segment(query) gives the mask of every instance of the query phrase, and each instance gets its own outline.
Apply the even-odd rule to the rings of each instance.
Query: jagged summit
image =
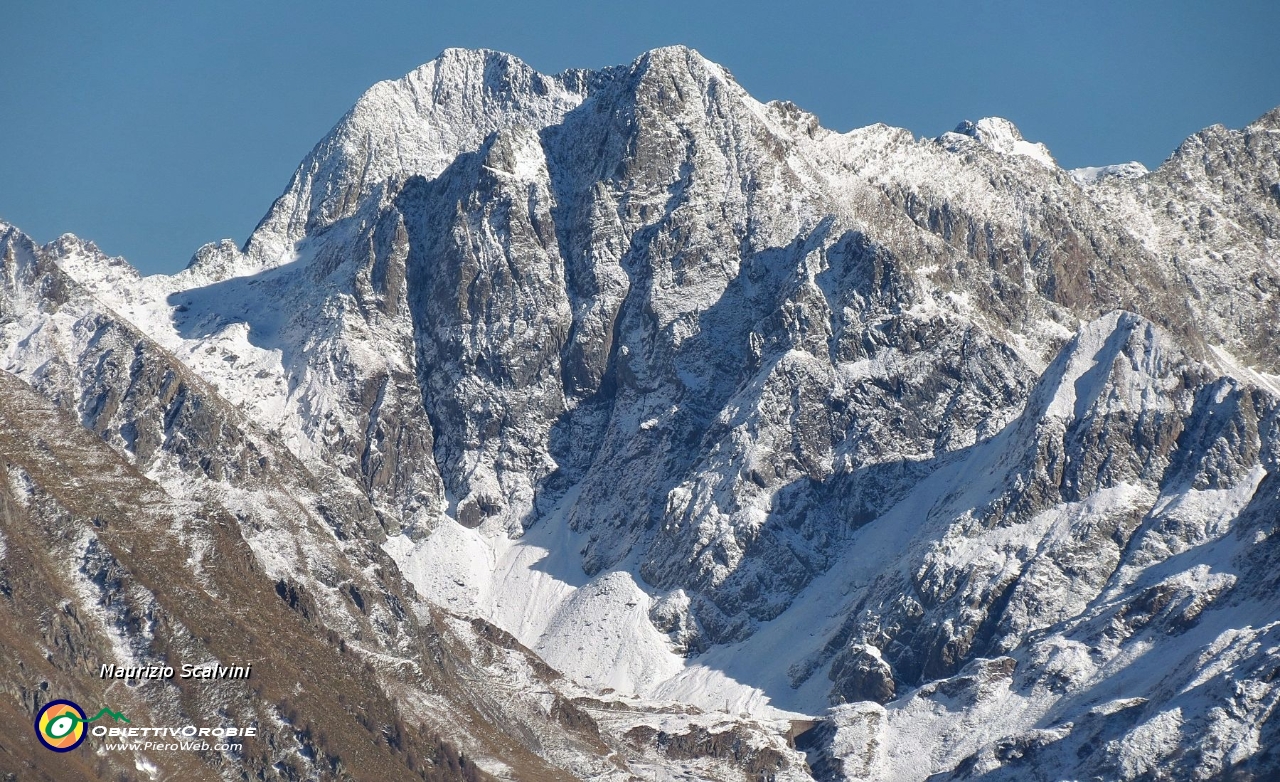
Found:
[[[451,64],[477,64],[500,63],[504,65],[512,65],[525,68],[530,67],[516,55],[498,50],[481,47],[476,48],[458,47],[446,47],[439,54],[410,73],[417,73],[429,69],[448,71]]]
[[[3,254],[2,259],[8,268],[16,259],[16,255],[19,247],[28,251],[36,246],[34,242],[15,226],[0,220],[0,250]],[[7,268],[7,273],[13,274],[15,269]]]
[[[1246,127],[1247,130],[1259,130],[1280,131],[1280,105],[1263,115]]]
[[[463,102],[485,93],[497,95],[551,90],[558,77],[542,75],[515,55],[489,49],[446,48],[435,58],[398,79],[381,82],[372,87],[356,104],[357,109],[377,111],[379,101],[391,97],[381,94],[387,91],[410,89],[419,97],[429,93],[432,100],[439,102],[459,101]]]
[[[324,228],[352,215],[365,198],[392,181],[402,181],[411,176],[435,176],[460,154],[478,149],[488,135],[506,126],[546,127],[583,101],[583,85],[569,74],[551,78],[538,73],[514,56],[488,50],[447,49],[437,58],[401,78],[375,84],[304,160],[287,188],[245,244],[246,273],[287,263],[295,257],[296,244],[308,231]]]
[[[725,78],[729,78],[727,69],[705,57],[695,49],[684,45],[670,45],[649,50],[633,61],[633,67],[640,69],[668,70],[674,68],[714,74]]]
[[[1018,155],[1030,158],[1047,166],[1056,167],[1056,163],[1049,151],[1043,144],[1026,141],[1017,127],[1007,119],[996,117],[988,117],[975,122],[968,120],[962,121],[952,133],[970,137],[992,150],[1005,154]]]
[[[749,100],[727,71],[684,45],[654,49],[638,57],[628,69],[612,68],[596,72],[570,70],[554,76],[540,74],[515,56],[491,50],[451,49],[401,78],[375,84],[304,160],[284,193],[245,244],[246,259],[232,273],[247,274],[281,265],[297,257],[297,244],[307,232],[322,229],[352,215],[357,206],[386,183],[418,176],[433,178],[460,154],[478,149],[488,136],[505,128],[524,127],[538,130],[557,124],[593,91],[608,92],[616,77],[627,81],[621,90],[642,101],[656,101],[653,111],[671,111],[672,101],[686,101],[715,92],[715,100]],[[729,87],[727,98],[716,86]]]

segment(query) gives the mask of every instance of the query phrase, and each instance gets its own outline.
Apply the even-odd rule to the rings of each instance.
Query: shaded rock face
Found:
[[[1276,400],[1219,377],[1191,359],[1150,324],[1132,315],[1117,315],[1088,324],[1045,371],[1021,415],[1000,436],[976,448],[999,455],[1001,471],[978,503],[972,495],[933,511],[945,534],[909,559],[911,572],[867,594],[845,633],[880,645],[900,682],[918,683],[951,675],[975,655],[1007,653],[1114,584],[1123,567],[1160,560],[1169,550],[1153,550],[1155,530],[1166,530],[1166,546],[1178,550],[1203,541],[1206,534],[1165,518],[1159,499],[1187,490],[1210,491],[1238,485],[1259,462],[1258,444],[1267,443],[1266,464],[1274,464]],[[840,685],[842,674],[862,654],[856,645],[838,653],[831,674]],[[1119,489],[1125,501],[1099,514],[1088,505]],[[965,550],[984,538],[993,542],[990,550]],[[1047,523],[1070,527],[1047,530]]]
[[[245,246],[206,245],[179,276],[144,279],[72,237],[42,248],[1,225],[9,368],[152,476],[258,493],[239,508],[250,527],[325,550],[304,565],[357,612],[341,622],[392,647],[418,635],[397,616],[398,576],[346,584],[338,558],[358,569],[416,568],[419,607],[436,598],[432,572],[455,566],[492,591],[476,561],[497,562],[495,539],[563,528],[567,584],[625,572],[653,599],[640,611],[678,654],[711,658],[730,643],[747,655],[777,626],[796,627],[782,676],[809,710],[837,703],[809,758],[819,776],[887,779],[1015,774],[1044,760],[1065,774],[1141,779],[1165,762],[1191,776],[1274,769],[1256,737],[1274,734],[1265,646],[1274,629],[1268,505],[1277,459],[1280,135],[1273,112],[1240,132],[1215,126],[1187,140],[1158,171],[1066,172],[1007,120],[988,117],[931,140],[880,125],[837,135],[793,104],[755,102],[723,68],[677,46],[648,53],[626,67],[544,76],[507,54],[452,50],[400,80],[375,85],[307,158]],[[669,758],[703,750],[760,774],[799,767],[685,724],[654,745]],[[340,549],[288,528],[289,503],[267,497],[281,483]],[[897,736],[929,736],[933,766],[903,767]],[[1193,696],[1142,672],[1142,655],[1166,655]],[[365,594],[384,595],[385,615],[366,620]],[[388,559],[386,542],[437,560]],[[1214,743],[1249,735],[1245,751],[1215,753]],[[1101,703],[1119,681],[1136,706]],[[269,574],[288,592],[299,565]],[[455,540],[490,540],[488,549],[450,550]],[[560,722],[590,723],[559,707]]]
[[[451,515],[471,527],[496,518],[513,531],[531,525],[573,486],[578,497],[567,510],[572,527],[587,535],[582,566],[595,574],[640,551],[642,577],[660,589],[690,588],[701,630],[714,642],[743,638],[758,621],[771,619],[829,562],[827,553],[850,530],[891,504],[914,469],[900,454],[927,455],[967,445],[1013,414],[1034,376],[1017,354],[953,312],[926,307],[912,264],[866,233],[862,221],[815,186],[819,166],[793,152],[789,115],[758,110],[722,70],[685,50],[655,52],[626,69],[600,75],[581,105],[542,131],[501,130],[434,176],[407,179],[383,221],[403,226],[408,239],[405,278],[420,383]],[[780,208],[762,192],[793,192],[797,201]],[[724,467],[711,472],[699,459],[714,452]]]
[[[891,667],[874,647],[860,645],[846,651],[832,668],[831,675],[836,684],[833,694],[839,701],[848,702],[871,701],[882,704],[892,701],[896,693],[896,687]]]

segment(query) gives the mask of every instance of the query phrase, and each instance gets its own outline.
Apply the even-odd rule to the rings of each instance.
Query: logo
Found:
[[[40,709],[36,716],[34,727],[38,739],[47,749],[57,752],[65,752],[75,749],[84,741],[86,734],[85,724],[107,715],[118,721],[130,722],[124,715],[105,707],[92,717],[88,718],[78,704],[68,700],[53,700]]]

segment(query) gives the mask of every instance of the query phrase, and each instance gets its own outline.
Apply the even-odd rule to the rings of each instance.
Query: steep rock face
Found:
[[[1228,644],[1228,632],[1265,633],[1266,600],[1232,614],[1247,555],[1232,544],[1275,465],[1277,168],[1275,113],[1238,132],[1214,127],[1190,139],[1157,172],[1067,173],[1008,121],[990,117],[931,140],[880,125],[837,135],[791,103],[757,103],[722,68],[679,46],[603,71],[542,76],[508,55],[452,50],[401,80],[375,86],[314,150],[244,248],[207,244],[180,275],[144,279],[71,237],[45,248],[9,240],[15,302],[66,298],[67,281],[28,269],[54,264],[143,331],[265,434],[241,444],[225,416],[185,418],[212,480],[238,481],[267,441],[343,499],[322,515],[363,563],[379,561],[380,543],[428,600],[487,616],[582,682],[611,669],[621,686],[717,707],[816,709],[838,703],[811,759],[819,773],[914,779],[928,773],[985,774],[1070,745],[1058,767],[1133,779],[1199,745],[1188,727],[1215,720],[1215,694],[1184,702],[1135,663],[1149,646],[1168,647],[1194,681],[1212,664],[1176,638]],[[142,401],[167,388],[145,349],[127,373],[88,325],[70,358],[37,371],[34,358],[66,342],[12,332],[27,377],[119,447],[182,451]],[[1146,721],[1083,727],[1118,670],[1147,707]],[[1216,756],[1204,744],[1193,773],[1269,767],[1258,751]],[[1222,730],[1271,732],[1266,686],[1247,684],[1261,694]],[[688,725],[626,736],[689,736],[657,747],[722,746]],[[1265,661],[1233,653],[1225,667],[1263,685]],[[906,762],[909,741],[930,747],[929,765]]]
[[[1045,372],[1018,421],[964,457],[973,482],[935,506],[923,521],[924,530],[935,524],[940,536],[909,555],[898,582],[881,583],[858,604],[850,634],[856,640],[840,657],[860,654],[861,644],[872,643],[881,648],[900,682],[915,683],[950,676],[976,654],[1003,654],[1022,646],[1030,637],[1090,606],[1105,590],[1118,588],[1117,579],[1143,570],[1222,531],[1199,528],[1176,512],[1198,494],[1244,488],[1247,499],[1263,467],[1274,460],[1276,400],[1221,378],[1189,358],[1149,323],[1131,315],[1114,315],[1087,325]],[[1218,513],[1239,512],[1223,504]]]
[[[407,187],[401,200],[411,244],[407,285],[421,297],[412,302],[428,409],[443,444],[436,452],[457,517],[470,525],[498,516],[507,528],[530,524],[571,486],[578,490],[567,512],[571,528],[585,533],[584,565],[589,575],[611,567],[642,546],[642,575],[657,587],[698,589],[697,619],[715,639],[743,638],[756,618],[771,619],[823,564],[821,549],[834,541],[828,518],[760,539],[761,511],[781,488],[791,485],[790,508],[808,504],[806,487],[885,459],[885,440],[905,439],[903,451],[921,455],[971,442],[991,418],[1009,417],[1030,375],[1013,352],[996,345],[964,353],[987,338],[944,309],[910,309],[920,294],[907,263],[866,236],[846,209],[818,218],[831,203],[814,164],[796,151],[791,114],[754,103],[716,67],[687,50],[660,50],[638,61],[540,137],[504,131],[433,180]],[[828,401],[819,399],[799,410],[772,402],[815,395],[853,399],[852,408],[837,412],[831,433],[783,445],[777,463],[711,472],[697,455],[711,451],[740,463],[763,455],[754,440],[770,437],[795,415],[828,417]],[[871,518],[886,479],[869,477],[842,490],[855,518]],[[726,584],[752,547],[782,555]],[[778,205],[762,193],[791,192],[794,202]],[[925,372],[924,378],[885,377],[908,367]],[[850,370],[849,393],[835,367],[859,363]],[[776,547],[779,537],[796,537],[795,546]],[[943,375],[975,379],[976,389]],[[761,388],[771,402],[757,408]],[[958,347],[963,359],[943,357]]]
[[[1142,314],[1177,335],[1190,349],[1202,351],[1203,332],[1196,326],[1175,274],[1132,233],[1125,215],[1111,212],[1094,201],[1066,172],[1004,144],[989,141],[975,128],[972,134],[947,133],[935,141],[911,142],[860,130],[827,143],[920,228],[942,239],[955,254],[932,262],[928,278],[936,290],[963,294],[972,312],[1045,361],[1055,354],[1080,320],[1090,320],[1116,308]],[[1010,139],[1021,136],[1003,120],[983,120],[1003,129]]]
[[[1215,344],[1238,357],[1243,363],[1275,371],[1277,292],[1280,276],[1275,263],[1280,224],[1280,123],[1274,110],[1240,131],[1215,125],[1187,139],[1158,170],[1134,180],[1107,178],[1090,188],[1089,194],[1126,222],[1136,237],[1159,256],[1161,264],[1179,279],[1196,325]]]

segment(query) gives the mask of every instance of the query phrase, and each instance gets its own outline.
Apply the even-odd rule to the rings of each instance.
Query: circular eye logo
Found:
[[[45,747],[56,752],[66,752],[76,748],[84,741],[86,732],[85,725],[87,721],[85,713],[76,703],[66,700],[55,700],[45,705],[37,714],[34,726],[38,738]]]

